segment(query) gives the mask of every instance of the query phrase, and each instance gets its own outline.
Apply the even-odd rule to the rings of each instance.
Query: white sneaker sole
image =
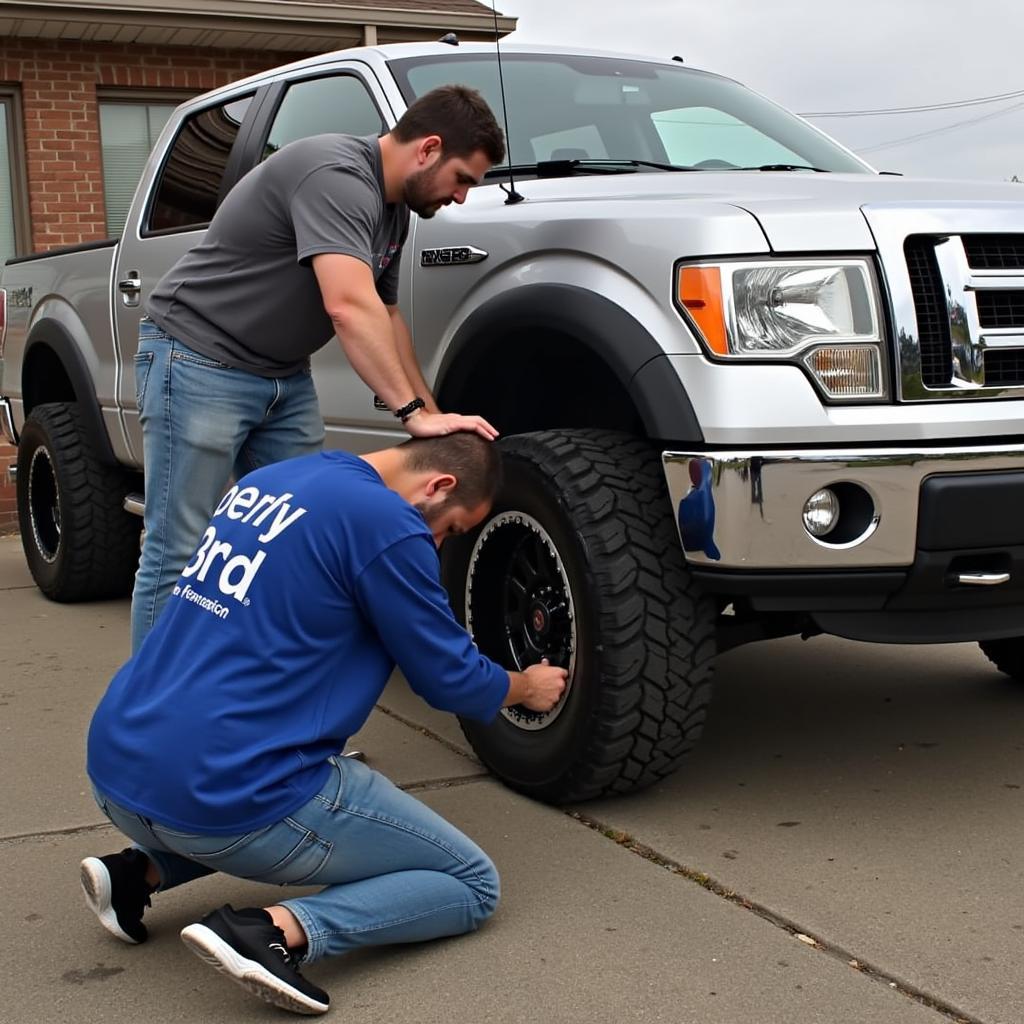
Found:
[[[110,876],[104,864],[98,858],[90,857],[81,861],[81,885],[88,906],[95,914],[104,928],[115,937],[128,944],[138,944],[138,942],[121,929],[111,903],[112,894]]]
[[[292,987],[258,963],[243,956],[211,929],[204,925],[196,923],[186,926],[181,932],[181,939],[196,955],[247,990],[265,1001],[281,1008],[304,1015],[318,1015],[328,1012],[329,1004],[322,1003]]]

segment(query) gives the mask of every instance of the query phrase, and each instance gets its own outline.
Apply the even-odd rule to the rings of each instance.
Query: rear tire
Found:
[[[715,611],[687,572],[658,455],[644,440],[608,431],[542,431],[503,440],[505,485],[486,521],[470,536],[446,542],[442,550],[445,580],[456,613],[471,630],[480,650],[509,669],[522,669],[544,657],[570,670],[568,687],[559,706],[542,716],[520,708],[507,709],[490,725],[463,719],[462,728],[480,759],[509,786],[544,801],[565,802],[642,789],[673,772],[697,740],[705,720],[715,648]]]
[[[1024,682],[1024,636],[994,640],[980,641],[979,645],[982,651],[999,670],[1017,682]]]
[[[125,511],[122,503],[131,486],[128,471],[101,461],[90,442],[88,431],[77,403],[47,403],[34,408],[25,423],[18,449],[17,497],[22,543],[33,579],[47,597],[62,603],[123,596],[131,592],[139,557],[140,518]]]

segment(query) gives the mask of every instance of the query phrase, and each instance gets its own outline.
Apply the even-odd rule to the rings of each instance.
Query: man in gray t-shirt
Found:
[[[354,258],[369,266],[381,301],[388,307],[396,307],[400,252],[410,223],[407,204],[386,201],[381,147],[377,138],[322,134],[296,141],[246,175],[228,195],[205,235],[158,283],[149,299],[147,313],[163,330],[204,356],[265,377],[285,377],[306,367],[310,355],[328,342],[335,333],[312,264],[316,255],[334,253]]]
[[[490,166],[505,159],[503,135],[481,95],[463,86],[443,86],[415,101],[391,132],[379,138],[323,134],[289,144],[245,175],[224,199],[202,240],[176,263],[152,291],[140,330],[136,377],[146,473],[145,540],[132,603],[132,651],[137,651],[192,553],[228,480],[266,464],[319,449],[324,426],[309,371],[309,356],[336,336],[355,371],[415,437],[436,436],[467,429],[493,440],[497,432],[481,417],[441,413],[424,379],[407,328],[397,306],[398,274],[411,211],[428,218],[449,202],[461,203]]]

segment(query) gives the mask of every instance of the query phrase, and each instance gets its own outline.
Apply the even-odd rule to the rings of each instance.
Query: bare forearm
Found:
[[[390,318],[384,305],[380,303],[376,308],[369,303],[364,306],[349,307],[342,316],[332,317],[337,335],[347,358],[358,375],[393,411],[409,403],[419,393],[415,381],[410,379],[398,349]]]
[[[403,368],[417,395],[425,399],[427,412],[439,412],[438,408],[432,392],[423,376],[408,327],[397,307],[388,309],[392,326],[396,349]]]
[[[322,253],[313,257],[312,263],[327,311],[346,356],[360,378],[393,412],[401,409],[419,395],[426,404],[426,408],[415,412],[403,422],[409,434],[417,437],[440,436],[463,430],[472,431],[491,441],[498,432],[482,417],[439,413],[417,363],[409,334],[403,322],[400,330],[396,331],[389,308],[380,300],[369,266],[359,259],[335,253]]]
[[[509,707],[514,705],[527,703],[536,696],[537,683],[526,674],[521,672],[509,671],[509,689],[502,707]]]

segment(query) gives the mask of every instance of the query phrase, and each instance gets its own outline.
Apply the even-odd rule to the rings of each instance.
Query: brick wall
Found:
[[[131,88],[164,89],[200,93],[273,66],[299,59],[303,54],[93,43],[86,41],[40,41],[7,37],[0,48],[0,82],[21,84],[33,249],[40,250],[106,238],[106,231],[97,99],[97,89]]]

